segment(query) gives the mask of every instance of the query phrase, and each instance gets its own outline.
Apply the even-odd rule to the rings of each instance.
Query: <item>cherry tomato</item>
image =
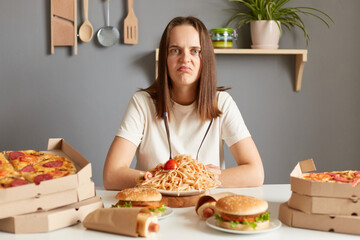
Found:
[[[164,170],[173,170],[178,168],[178,163],[177,161],[173,159],[169,159],[165,164],[164,166]]]

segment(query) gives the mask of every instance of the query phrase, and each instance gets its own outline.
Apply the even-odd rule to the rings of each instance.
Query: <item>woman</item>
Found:
[[[198,154],[198,160],[206,165],[207,169],[215,173],[216,177],[221,181],[223,187],[247,187],[258,186],[263,183],[264,173],[261,158],[244,122],[239,110],[229,94],[225,92],[223,88],[217,88],[216,83],[215,57],[212,43],[205,25],[195,17],[176,17],[168,24],[162,36],[159,49],[158,76],[157,80],[148,88],[135,93],[130,102],[116,136],[110,148],[105,162],[103,180],[106,189],[117,190],[135,186],[135,180],[139,175],[161,163],[165,163],[169,158],[179,154],[191,154],[195,158]],[[223,140],[228,145],[238,166],[225,170],[223,147]],[[136,152],[137,160],[136,169],[130,169],[130,165]],[[171,154],[164,123],[168,124],[170,136]],[[168,120],[164,117],[164,113],[168,114]]]

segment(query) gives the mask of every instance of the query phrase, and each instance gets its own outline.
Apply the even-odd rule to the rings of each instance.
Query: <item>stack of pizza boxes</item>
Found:
[[[353,187],[350,183],[328,182],[316,182],[304,179],[299,177],[305,173],[316,170],[313,159],[309,159],[298,163],[290,175],[290,179],[292,194],[288,201],[280,205],[279,214],[279,218],[285,225],[301,228],[312,229],[324,231],[343,233],[360,234],[360,185]]]
[[[65,157],[73,162],[77,170],[76,174],[74,174],[59,178],[40,182],[40,185],[30,184],[3,189],[0,189],[0,231],[16,233],[35,233],[46,232],[76,224],[84,219],[87,214],[103,206],[101,198],[96,195],[94,182],[91,180],[92,174],[91,164],[70,145],[63,139],[58,138],[54,139],[49,139],[47,151],[41,151]]]

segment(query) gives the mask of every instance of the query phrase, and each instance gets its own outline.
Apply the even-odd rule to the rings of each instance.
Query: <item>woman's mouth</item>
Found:
[[[190,72],[193,70],[189,67],[185,66],[180,66],[182,67],[179,67],[177,71],[182,72],[186,72],[184,73]]]

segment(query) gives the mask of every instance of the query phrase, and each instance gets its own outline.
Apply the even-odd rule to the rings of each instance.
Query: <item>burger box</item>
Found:
[[[323,214],[356,216],[360,216],[360,202],[355,198],[341,198],[319,197],[313,197],[296,193],[297,192],[293,192],[288,202],[288,206],[294,209],[296,209],[309,214],[313,213],[314,214]]]
[[[309,196],[326,197],[341,198],[352,199],[356,199],[360,198],[360,185],[354,187],[348,183],[326,182],[313,182],[299,177],[303,174],[311,171],[315,171],[316,169],[315,165],[312,159],[308,159],[298,163],[290,174],[290,178],[291,190],[296,193]]]
[[[64,177],[41,182],[39,185],[31,184],[10,188],[0,189],[0,219],[20,214],[30,213],[39,210],[48,210],[81,201],[88,198],[95,196],[95,189],[94,184],[91,179],[92,175],[91,163],[90,163],[70,145],[63,138],[53,138],[48,141],[47,151],[42,151],[44,152],[58,155],[66,157],[73,162],[77,170],[77,173]]]
[[[320,214],[311,214],[303,212],[289,207],[287,202],[280,204],[279,213],[279,220],[283,223],[289,226],[301,228],[311,229],[325,231],[341,233],[360,234],[360,216],[348,216]]]
[[[96,209],[103,208],[103,204],[102,200],[100,196],[96,196],[82,201],[58,208],[47,211],[43,211],[15,216],[2,219],[0,219],[0,231],[3,231],[13,233],[38,233],[47,232],[66,227],[82,222],[89,213],[95,211]],[[31,224],[35,222],[37,224]]]

